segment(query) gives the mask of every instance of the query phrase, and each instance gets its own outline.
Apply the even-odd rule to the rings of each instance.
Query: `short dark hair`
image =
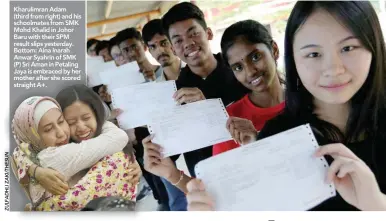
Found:
[[[93,45],[96,43],[99,43],[100,41],[96,39],[91,39],[87,41],[87,50]]]
[[[116,43],[117,39],[115,35],[114,37],[109,40],[109,45],[108,50],[110,55],[111,55],[111,51],[113,46],[117,45],[117,41]]]
[[[157,34],[162,35],[166,35],[165,31],[163,29],[162,24],[162,20],[160,19],[155,19],[150,21],[146,24],[145,25],[142,30],[142,36],[145,44],[148,45],[148,42]]]
[[[272,47],[273,39],[271,35],[264,25],[256,21],[252,20],[243,20],[245,21],[240,21],[233,24],[224,31],[221,41],[221,45],[222,55],[228,65],[228,58],[227,53],[230,47],[232,47],[235,42],[237,38],[241,37],[253,44],[264,43],[272,52]]]
[[[94,92],[90,87],[89,89],[86,85],[80,84],[76,84],[78,85],[73,85],[66,88],[60,91],[56,97],[57,102],[59,103],[63,111],[69,106],[75,102],[80,101],[88,105],[94,112],[96,117],[97,125],[97,129],[95,135],[96,136],[100,135],[103,125],[105,121],[105,109],[101,99],[98,94]]]
[[[95,50],[97,55],[99,55],[99,52],[104,49],[109,47],[110,44],[109,41],[104,40],[102,41],[101,41],[96,45]]]
[[[169,39],[170,39],[169,33],[169,29],[171,25],[177,22],[178,22],[190,19],[194,19],[205,29],[207,29],[207,25],[205,19],[204,13],[202,12],[200,8],[193,4],[188,2],[183,2],[173,6],[163,17],[162,19],[162,23],[164,31]]]
[[[93,86],[92,89],[95,93],[99,95],[99,89],[103,86],[105,85],[101,84],[98,84],[100,85]]]
[[[132,27],[130,28],[129,28],[122,30],[118,32],[115,38],[116,44],[119,44],[124,41],[128,39],[133,39],[133,38],[138,40],[142,42],[143,42],[142,36],[141,34],[136,28]]]

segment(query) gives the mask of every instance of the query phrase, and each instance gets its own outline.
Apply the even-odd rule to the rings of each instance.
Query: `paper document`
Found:
[[[100,77],[99,73],[105,70],[109,69],[116,68],[116,65],[114,61],[104,62],[102,57],[98,56],[99,57],[91,57],[87,58],[87,86],[89,87],[93,87],[99,85],[103,83],[101,78]]]
[[[177,91],[175,81],[166,81],[157,83],[153,82],[113,89],[111,94],[112,98],[112,104],[114,108],[120,108],[124,112],[117,117],[120,127],[124,130],[146,125],[150,122],[152,117],[157,113],[167,111],[173,108],[177,105],[172,95]]]
[[[114,89],[132,85],[144,83],[145,79],[143,75],[139,70],[140,69],[136,62],[131,62],[120,66],[112,68],[102,71],[99,73],[102,83],[108,86],[108,89],[110,93],[113,89]]]
[[[328,164],[324,157],[316,159],[313,155],[319,146],[308,124],[289,130],[267,138],[229,151],[199,162],[194,169],[198,178],[202,179],[208,192],[213,198],[215,202],[216,210],[223,211],[295,211],[308,210],[316,206],[322,202],[336,195],[334,184],[326,184],[325,180],[328,168]]]
[[[221,99],[208,99],[176,107],[171,111],[162,113],[162,115],[153,117],[153,120],[148,128],[151,134],[156,134],[152,141],[153,142],[159,144],[164,149],[163,154],[166,157],[195,150],[233,139],[226,128],[226,122],[228,118],[228,115],[222,102]]]

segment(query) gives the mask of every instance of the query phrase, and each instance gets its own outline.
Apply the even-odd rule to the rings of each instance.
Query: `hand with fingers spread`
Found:
[[[250,120],[245,119],[236,117],[231,117],[227,120],[226,127],[235,141],[239,144],[244,145],[248,144],[257,140],[257,137],[258,133],[253,124]]]
[[[142,172],[140,167],[137,161],[135,159],[135,162],[130,164],[129,166],[129,170],[128,177],[127,176],[128,181],[134,185],[137,185],[139,183],[140,179],[141,175],[142,177]]]
[[[386,210],[386,196],[381,192],[374,174],[368,166],[349,149],[342,144],[329,144],[318,149],[314,156],[319,157],[327,155],[333,156],[334,160],[329,169],[327,175],[327,182],[329,183],[333,182],[337,191],[346,202],[361,210]]]
[[[162,158],[161,153],[162,148],[157,144],[151,142],[152,138],[153,140],[154,135],[151,135],[147,137],[142,141],[144,148],[144,168],[149,172],[153,174],[164,178],[168,180],[172,177],[173,174],[178,173],[178,170],[171,159],[169,157],[165,158]]]
[[[187,198],[188,207],[188,211],[214,211],[214,202],[213,200],[205,190],[205,187],[201,180],[196,179],[192,179],[187,185],[188,192],[186,196]]]
[[[196,88],[180,88],[173,96],[173,97],[179,104],[186,103],[190,103],[206,99],[204,95],[200,89]]]
[[[61,195],[66,194],[69,188],[68,184],[65,182],[65,178],[63,175],[56,171],[52,169],[48,168],[39,167],[37,168],[36,169],[35,178],[44,189],[54,195]]]

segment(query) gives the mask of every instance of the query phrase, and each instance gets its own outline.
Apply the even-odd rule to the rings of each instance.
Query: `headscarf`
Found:
[[[56,100],[50,97],[33,96],[23,101],[16,110],[12,122],[12,131],[16,142],[18,146],[16,148],[13,155],[14,157],[18,156],[22,158],[27,157],[23,162],[17,162],[25,165],[23,166],[30,166],[34,163],[40,165],[36,155],[45,147],[37,131],[38,131],[38,126],[41,119],[50,109],[55,108],[61,109]],[[29,186],[24,186],[34,206],[38,205],[42,198],[45,192],[45,189],[37,183],[31,182],[30,179]],[[17,177],[19,180],[26,175],[27,171],[22,170],[18,164],[17,169]]]
[[[27,99],[22,102],[16,110],[14,116],[12,123],[12,130],[16,142],[19,146],[22,143],[26,143],[30,144],[31,149],[36,152],[40,152],[44,146],[44,144],[40,138],[38,132],[38,125],[40,120],[47,111],[53,108],[57,108],[61,110],[60,106],[55,99],[49,97],[45,97],[35,96]]]

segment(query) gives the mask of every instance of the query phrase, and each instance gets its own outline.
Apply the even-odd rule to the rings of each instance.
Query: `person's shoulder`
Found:
[[[226,62],[223,57],[221,52],[220,52],[216,54],[214,54],[214,56],[216,59],[218,63],[217,68],[218,69],[222,71],[222,72],[226,71],[224,72],[231,73],[233,76],[233,72],[232,70]]]
[[[185,87],[190,85],[192,81],[192,76],[194,75],[191,71],[188,65],[187,65],[181,69],[180,74],[177,80],[176,81],[177,88]]]
[[[193,74],[190,69],[188,65],[187,65],[183,67],[182,66],[179,77],[178,78],[178,79],[182,79],[182,80],[186,79],[189,75]]]
[[[214,55],[217,61],[222,62],[220,63],[225,63],[225,61],[224,60],[221,52],[220,52],[216,54],[214,54]]]
[[[247,97],[247,95],[240,99],[228,105],[226,108],[227,111],[230,116],[234,116],[237,117],[238,113],[247,106],[245,104],[245,100]]]
[[[276,134],[287,130],[301,125],[303,123],[292,116],[284,110],[284,111],[275,117],[270,120],[266,122],[263,128],[260,132],[258,138],[258,139],[262,139]]]

